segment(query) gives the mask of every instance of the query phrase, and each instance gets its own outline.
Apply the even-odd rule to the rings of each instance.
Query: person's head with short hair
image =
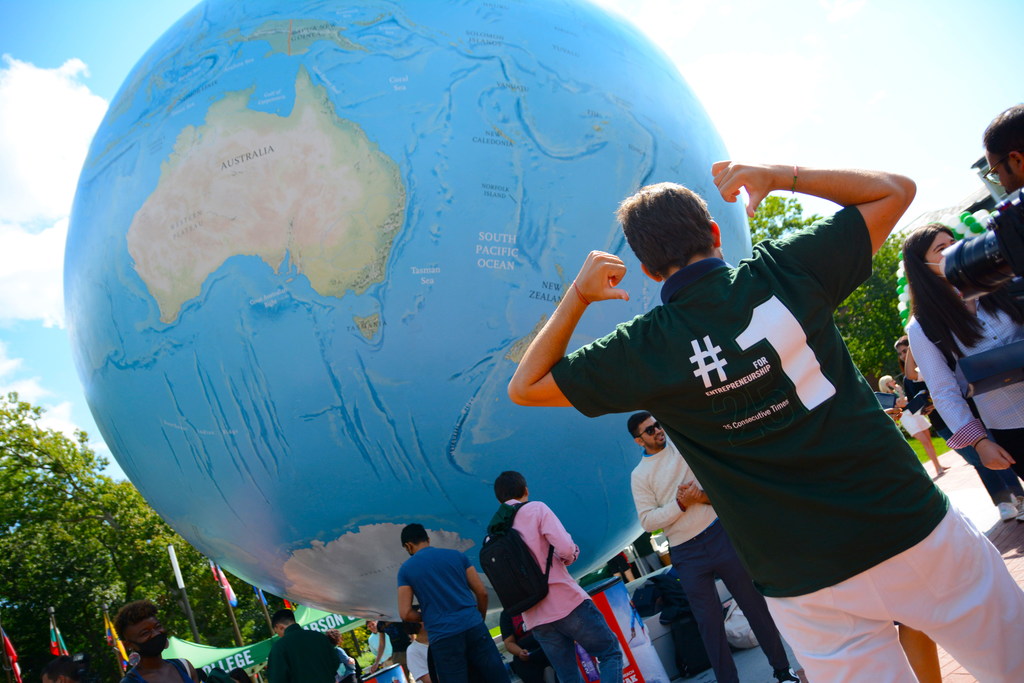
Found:
[[[407,525],[402,529],[400,537],[402,546],[410,556],[415,554],[421,548],[429,545],[429,537],[424,527],[418,523],[412,523]]]
[[[641,446],[647,455],[652,455],[663,450],[667,443],[667,436],[658,421],[647,411],[641,411],[630,416],[627,422],[627,426],[636,443]]]
[[[81,664],[77,662],[70,656],[62,655],[48,663],[43,669],[41,673],[41,678],[44,683],[73,683],[81,680],[83,669]]]
[[[637,438],[639,425],[652,416],[648,411],[641,411],[631,415],[627,420],[627,429],[632,437]]]
[[[280,609],[275,611],[271,618],[271,623],[274,633],[282,638],[286,629],[296,622],[294,612],[290,609]]]
[[[878,385],[879,391],[883,393],[895,393],[895,383],[894,378],[890,375],[885,375],[879,378]]]
[[[1024,187],[1024,104],[1019,104],[1000,113],[987,127],[983,136],[985,156],[990,168],[989,178],[999,183],[1009,193]]]
[[[340,646],[341,642],[342,636],[341,632],[337,629],[332,628],[324,632],[326,636],[330,639],[335,646]]]
[[[155,604],[148,600],[139,600],[128,603],[121,607],[114,619],[114,627],[121,640],[131,649],[137,652],[143,657],[161,657],[160,653],[169,645],[166,631],[157,617],[158,610]]]
[[[496,479],[493,486],[495,495],[500,504],[512,499],[519,500],[528,495],[527,483],[524,476],[520,473],[516,471],[503,471]]]
[[[628,243],[647,273],[657,279],[665,279],[673,269],[684,267],[696,257],[711,256],[720,244],[720,233],[717,225],[712,219],[704,199],[684,186],[673,183],[660,183],[643,187],[636,193],[621,202],[616,214]]]
[[[239,683],[253,683],[251,677],[247,674],[245,670],[241,668],[235,668],[228,673],[229,677],[235,681]]]

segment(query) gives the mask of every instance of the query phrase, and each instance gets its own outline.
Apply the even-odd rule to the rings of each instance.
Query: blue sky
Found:
[[[969,166],[981,155],[980,135],[988,121],[1002,109],[1024,101],[1024,76],[1018,59],[1024,4],[1017,0],[885,0],[788,0],[776,3],[753,0],[599,0],[601,4],[627,17],[668,53],[703,102],[733,157],[755,161],[875,168],[902,172],[918,181],[918,197],[904,219],[953,204],[981,186]],[[47,425],[61,430],[86,429],[97,451],[107,453],[89,413],[71,358],[64,322],[61,277],[64,238],[76,179],[92,135],[124,78],[150,45],[195,3],[190,0],[0,0],[0,393],[16,389],[22,397],[47,408]],[[808,208],[828,212],[826,203],[808,202]],[[110,473],[122,476],[115,464]]]

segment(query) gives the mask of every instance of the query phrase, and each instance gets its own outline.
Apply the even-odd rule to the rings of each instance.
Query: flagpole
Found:
[[[222,595],[233,629],[236,642],[239,647],[242,647],[244,644],[234,612],[227,595],[223,590]]]
[[[260,591],[257,595],[262,611],[267,623],[271,636],[275,635],[274,634],[272,622],[268,609],[265,596],[261,589],[256,589]]]
[[[124,677],[125,671],[122,667],[121,662],[121,657],[117,647],[116,642],[120,637],[112,627],[111,629],[111,634],[116,641],[110,649],[115,661],[115,666],[118,676]],[[107,624],[112,624],[109,616],[108,605],[102,603],[101,608],[104,618],[104,629],[107,630]]]
[[[192,610],[189,602],[185,585],[177,560],[175,550],[173,545],[168,545],[167,547],[176,581],[181,594],[183,605],[190,627],[193,638],[193,642],[200,643],[200,638]]]
[[[55,614],[55,608],[51,606],[47,608],[52,632],[59,654],[64,655],[70,655],[62,636],[56,623]]]

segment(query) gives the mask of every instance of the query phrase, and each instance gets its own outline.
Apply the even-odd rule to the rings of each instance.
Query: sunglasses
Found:
[[[649,436],[653,436],[656,431],[661,429],[659,422],[655,421],[650,425],[636,434],[636,438],[640,437],[641,433]]]

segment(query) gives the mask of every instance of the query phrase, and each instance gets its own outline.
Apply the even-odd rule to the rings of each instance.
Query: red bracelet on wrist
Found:
[[[573,284],[574,289],[576,293],[580,299],[585,305],[589,305],[591,303],[581,292],[574,279]]]

